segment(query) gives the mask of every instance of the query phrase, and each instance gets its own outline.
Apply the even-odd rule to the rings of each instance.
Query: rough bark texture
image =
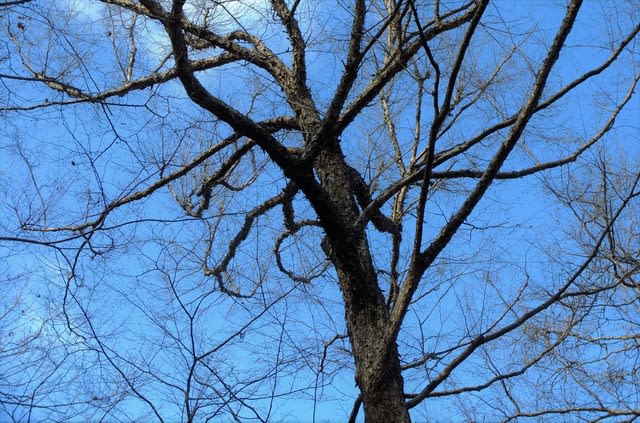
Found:
[[[350,182],[349,169],[336,139],[322,149],[315,162],[322,184],[343,221],[341,226],[346,229],[341,233],[328,233],[331,252],[330,257],[337,272],[345,303],[346,319],[356,367],[356,382],[360,387],[367,422],[409,422],[409,416],[404,400],[403,381],[397,349],[395,343],[391,349],[386,348],[385,328],[388,322],[389,315],[383,295],[379,288],[366,237],[363,231],[357,233],[352,227],[358,216],[358,209],[355,201],[354,188]]]
[[[626,170],[610,171],[606,159],[596,167],[603,177],[602,188],[577,183],[583,170],[567,175],[567,190],[557,194],[544,176],[544,186],[578,218],[580,254],[591,251],[564,283],[555,280],[577,262],[575,256],[538,282],[533,280],[547,258],[522,264],[519,250],[505,266],[491,265],[515,237],[486,253],[481,243],[501,235],[509,218],[476,209],[496,181],[520,178],[574,163],[624,121],[640,81],[637,71],[614,83],[615,91],[627,86],[626,98],[595,101],[596,110],[612,107],[608,120],[574,129],[568,124],[546,137],[542,128],[555,128],[565,117],[554,113],[600,84],[595,78],[626,73],[640,28],[632,18],[624,31],[607,33],[594,60],[570,81],[564,73],[583,34],[569,37],[583,0],[570,0],[555,36],[533,19],[531,27],[502,22],[500,6],[489,7],[490,0],[427,2],[396,0],[344,2],[341,12],[314,13],[315,2],[276,0],[253,4],[175,0],[101,0],[105,8],[90,28],[80,10],[30,7],[17,8],[1,56],[17,58],[0,62],[2,87],[16,90],[0,109],[17,117],[57,106],[77,146],[54,154],[83,154],[70,163],[82,173],[57,200],[57,190],[71,180],[65,175],[49,180],[51,172],[31,160],[30,140],[0,147],[18,158],[34,185],[18,192],[9,214],[17,217],[0,241],[53,247],[61,259],[64,325],[86,343],[112,366],[121,395],[111,404],[115,410],[129,395],[163,421],[162,396],[144,396],[146,354],[141,367],[100,336],[88,311],[106,309],[71,288],[90,289],[75,268],[129,246],[127,242],[101,244],[122,236],[121,228],[142,224],[145,228],[130,238],[150,273],[160,272],[164,291],[156,296],[155,285],[134,285],[152,300],[128,304],[158,326],[158,343],[143,339],[159,356],[169,335],[179,348],[161,362],[189,357],[184,387],[174,382],[185,375],[153,376],[154,382],[177,393],[179,414],[189,421],[211,420],[227,413],[237,420],[247,408],[261,421],[273,420],[273,400],[313,393],[314,407],[329,396],[315,396],[320,375],[346,370],[344,363],[325,370],[334,340],[345,338],[343,321],[317,331],[306,346],[284,340],[236,378],[224,393],[200,375],[214,373],[209,363],[262,319],[267,322],[250,347],[262,348],[268,330],[287,331],[289,324],[276,309],[299,286],[323,279],[327,256],[337,274],[359,394],[349,422],[364,414],[366,422],[410,422],[409,410],[436,397],[451,404],[473,397],[492,405],[500,382],[525,386],[527,373],[544,382],[550,373],[574,382],[576,393],[602,379],[600,367],[575,379],[568,359],[546,369],[547,357],[563,357],[565,338],[572,358],[602,341],[602,364],[610,360],[609,345],[624,344],[635,327],[614,326],[620,337],[598,337],[582,350],[583,334],[593,329],[589,306],[605,317],[614,300],[598,303],[609,292],[633,291],[639,267],[619,237],[616,220],[631,204],[639,195],[640,175]],[[562,391],[528,397],[527,391],[502,410],[485,408],[490,421],[575,413],[577,418],[597,420],[597,413],[638,416],[637,407],[620,410],[587,408],[584,418]],[[193,335],[210,322],[207,307],[228,307],[215,291],[242,302],[251,313],[240,314],[232,336],[210,347],[217,334]],[[104,112],[115,141],[95,150],[92,121],[77,120],[91,130],[77,140],[73,123],[89,104]],[[185,213],[151,219],[168,190]],[[468,249],[488,264],[465,267],[471,256],[455,242],[469,227]],[[109,402],[91,393],[77,406],[101,413]],[[28,410],[50,398],[38,385],[20,406]],[[288,292],[267,280],[274,269],[296,284]],[[317,380],[280,392],[275,386],[301,375]],[[159,36],[162,25],[167,39],[137,59],[136,50]],[[334,316],[319,292],[304,292],[317,303],[322,316]],[[405,326],[405,315],[417,312],[421,339]],[[289,374],[279,368],[298,361],[279,357],[296,357],[312,363]],[[633,173],[635,180],[625,197],[613,187]],[[83,56],[106,47],[114,50],[91,65]],[[594,288],[593,278],[612,265],[607,286]],[[103,273],[87,277],[97,284],[112,274],[112,264],[103,264]],[[402,347],[404,371],[413,390],[405,393],[397,339]],[[493,361],[492,348],[505,348],[507,359]],[[152,314],[166,300],[177,312]],[[136,131],[116,129],[141,117]],[[449,317],[446,327],[433,327],[435,316]],[[180,289],[183,277],[203,291]],[[26,128],[41,117],[34,116],[11,127]],[[273,240],[273,257],[261,257],[265,245]],[[24,97],[19,82],[39,87]],[[392,238],[368,237],[367,226]],[[181,84],[189,100],[175,94],[174,82]],[[526,358],[517,363],[507,358],[517,350]],[[108,419],[127,420],[127,407]],[[344,156],[359,148],[368,159]],[[0,6],[14,6],[30,0],[0,1]],[[212,284],[194,278],[194,265]],[[635,305],[635,298],[620,297],[618,304]],[[521,286],[510,273],[523,268]],[[322,359],[317,369],[312,362],[322,347]],[[307,245],[319,242],[326,256]],[[107,134],[98,123],[99,145]],[[513,338],[532,343],[514,348]],[[245,271],[247,254],[257,260]],[[142,114],[111,113],[120,108]],[[433,419],[449,418],[446,408]],[[169,42],[173,51],[158,55]],[[442,285],[427,285],[441,275]],[[45,151],[59,144],[46,140]],[[293,246],[282,261],[285,244]],[[553,67],[566,49],[569,55]],[[592,389],[581,394],[592,401]]]

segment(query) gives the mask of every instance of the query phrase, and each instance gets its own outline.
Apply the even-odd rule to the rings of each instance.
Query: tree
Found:
[[[14,342],[21,372],[1,363],[3,415],[18,421],[32,418],[113,420],[208,421],[216,418],[263,421],[286,418],[356,420],[361,412],[367,422],[405,422],[414,419],[509,420],[558,414],[590,419],[637,418],[640,414],[638,390],[638,194],[636,98],[638,13],[631,2],[530,6],[488,2],[391,0],[342,2],[105,0],[101,2],[22,3],[2,10],[6,36],[2,56],[4,139],[2,234],[9,268],[35,275],[17,285],[30,313],[1,320],[7,332],[21,326],[23,337],[42,346],[43,354],[27,355],[28,343]]]

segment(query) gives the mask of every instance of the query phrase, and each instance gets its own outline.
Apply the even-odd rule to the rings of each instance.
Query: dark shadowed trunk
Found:
[[[395,342],[389,350],[386,345],[385,328],[388,322],[389,314],[383,295],[379,288],[376,274],[372,262],[367,239],[364,231],[356,232],[352,227],[359,214],[355,200],[353,184],[338,141],[334,141],[321,152],[316,160],[315,165],[323,185],[343,221],[344,233],[328,233],[329,248],[328,252],[337,272],[345,304],[346,319],[356,367],[356,382],[360,388],[367,422],[409,422],[409,417],[404,398],[403,382],[398,354]]]
[[[640,246],[640,183],[637,112],[640,77],[640,11],[631,0],[537,2],[377,0],[320,1],[310,0],[94,0],[50,2],[0,0],[0,93],[0,288],[0,421],[173,421],[337,421],[379,423],[438,421],[613,420],[638,418]]]

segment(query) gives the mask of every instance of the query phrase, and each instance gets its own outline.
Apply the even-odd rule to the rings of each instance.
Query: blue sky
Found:
[[[208,353],[197,368],[205,404],[214,392],[226,399],[231,390],[276,421],[345,421],[357,393],[346,339],[335,340],[323,361],[323,345],[346,332],[339,292],[332,270],[308,285],[296,286],[276,269],[272,248],[282,229],[280,208],[259,218],[225,274],[230,288],[257,292],[252,299],[235,299],[217,291],[215,278],[203,276],[202,255],[210,250],[212,267],[220,260],[248,210],[261,199],[277,194],[285,185],[278,170],[258,153],[235,170],[233,183],[252,182],[242,193],[219,190],[206,219],[187,218],[167,189],[114,211],[89,247],[75,254],[83,239],[60,243],[62,250],[0,242],[0,275],[10,294],[2,305],[6,311],[15,297],[21,301],[2,336],[10,343],[46,324],[41,346],[50,347],[51,336],[64,341],[43,357],[31,383],[24,384],[25,394],[50,369],[63,388],[39,398],[44,405],[55,399],[72,401],[88,395],[105,402],[124,394],[123,378],[105,358],[136,377],[133,385],[171,422],[182,416],[179,404],[193,356]],[[2,110],[0,149],[0,217],[3,238],[19,232],[14,204],[36,223],[50,226],[76,224],[96,214],[113,200],[146,187],[230,132],[186,101],[181,86],[172,82],[113,100],[111,105],[90,104],[16,112]],[[517,293],[526,277],[534,286],[556,285],[579,259],[579,248],[569,237],[573,228],[568,211],[552,199],[544,183],[559,184],[564,174],[556,170],[540,177],[496,183],[457,236],[426,275],[399,341],[404,361],[454,345],[458,339],[486,328],[501,311],[497,307]],[[526,72],[540,62],[566,7],[557,1],[501,2],[490,4],[485,24],[496,33],[481,32],[468,69],[485,76],[514,43],[522,46],[496,95],[442,139],[450,144],[500,118],[492,106],[515,112],[533,77]],[[507,169],[516,169],[570,151],[578,139],[588,140],[613,104],[620,102],[637,65],[627,53],[619,64],[531,124]],[[51,55],[83,56],[82,64],[50,61],[51,71],[65,69],[69,78],[91,91],[111,86],[121,75],[112,56],[102,54],[109,46],[109,15],[78,1],[67,37],[56,40]],[[572,49],[556,65],[549,87],[555,90],[608,56],[601,33],[629,28],[632,19],[623,7],[611,7],[605,2],[587,1],[568,44]],[[325,104],[342,68],[339,49],[345,42],[329,34],[348,35],[346,10],[329,1],[317,4],[302,3],[300,14],[318,19],[305,28],[309,37],[309,83],[319,104]],[[261,73],[247,72],[244,66],[236,65],[202,76],[211,91],[259,119],[286,110],[273,86]],[[349,163],[357,167],[369,166],[365,180],[388,162],[392,154],[380,117],[380,106],[370,105],[342,137]],[[465,421],[469,413],[488,413],[498,406],[481,396],[466,395],[460,399],[429,399],[413,411],[416,421],[424,417]],[[629,164],[637,163],[639,99],[635,96],[603,144],[613,158],[621,150]],[[319,231],[312,227],[282,244],[284,264],[297,271],[322,268]],[[427,239],[434,236],[475,181],[451,180],[428,203]],[[398,81],[393,105],[399,135],[410,143],[416,94],[407,79]],[[17,9],[10,22],[27,22],[34,40],[25,51],[35,66],[44,65],[42,36],[48,23],[29,8]],[[158,62],[167,45],[155,23],[140,28],[140,74]],[[4,78],[5,104],[29,104],[37,99],[54,102],[62,97],[41,88]],[[487,378],[485,357],[479,354],[454,373],[449,386],[479,383]],[[149,419],[153,412],[142,400],[123,396],[120,420]],[[174,193],[187,192],[228,153],[220,153],[172,187]],[[283,43],[277,27],[264,24],[270,18],[246,13],[243,24],[264,25],[259,32],[275,51]],[[389,262],[388,236],[371,230],[371,248],[380,267]],[[507,339],[497,357],[505,364],[524,352]],[[420,390],[428,370],[407,372],[407,389]],[[454,50],[456,38],[433,41],[443,61]],[[3,74],[22,68],[8,42],[9,59],[0,62]],[[297,196],[298,218],[315,218],[308,204]],[[454,164],[454,168],[483,163],[487,158],[479,155]],[[25,382],[25,375],[11,373],[14,364],[0,364],[3,373]],[[554,263],[557,251],[576,253],[569,261]],[[72,322],[67,322],[60,307],[65,294]],[[244,407],[239,419],[251,418],[251,407]],[[524,397],[531,394],[525,380],[519,387]],[[244,87],[255,87],[259,94],[253,100]],[[282,142],[296,144],[300,136],[290,135]],[[426,106],[422,131],[431,123]],[[87,339],[68,332],[68,323]],[[255,180],[250,177],[256,169],[263,169]],[[611,85],[622,74],[625,83]],[[67,235],[45,234],[48,240]]]

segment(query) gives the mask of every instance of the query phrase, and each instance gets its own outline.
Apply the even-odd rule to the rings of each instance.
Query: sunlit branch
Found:
[[[406,65],[415,55],[422,46],[421,40],[417,40],[408,45],[397,57],[378,72],[375,76],[357,97],[350,103],[346,107],[339,120],[336,130],[339,134],[350,124],[366,105],[370,103],[381,91],[397,74],[405,69]],[[459,8],[452,11],[442,18],[447,18],[454,16],[451,20],[444,20],[432,27],[427,25],[428,28],[425,32],[425,37],[428,41],[439,34],[451,29],[456,28],[471,20],[475,13],[477,7],[472,7],[473,2],[464,5]],[[455,16],[463,11],[466,12],[461,15]]]

